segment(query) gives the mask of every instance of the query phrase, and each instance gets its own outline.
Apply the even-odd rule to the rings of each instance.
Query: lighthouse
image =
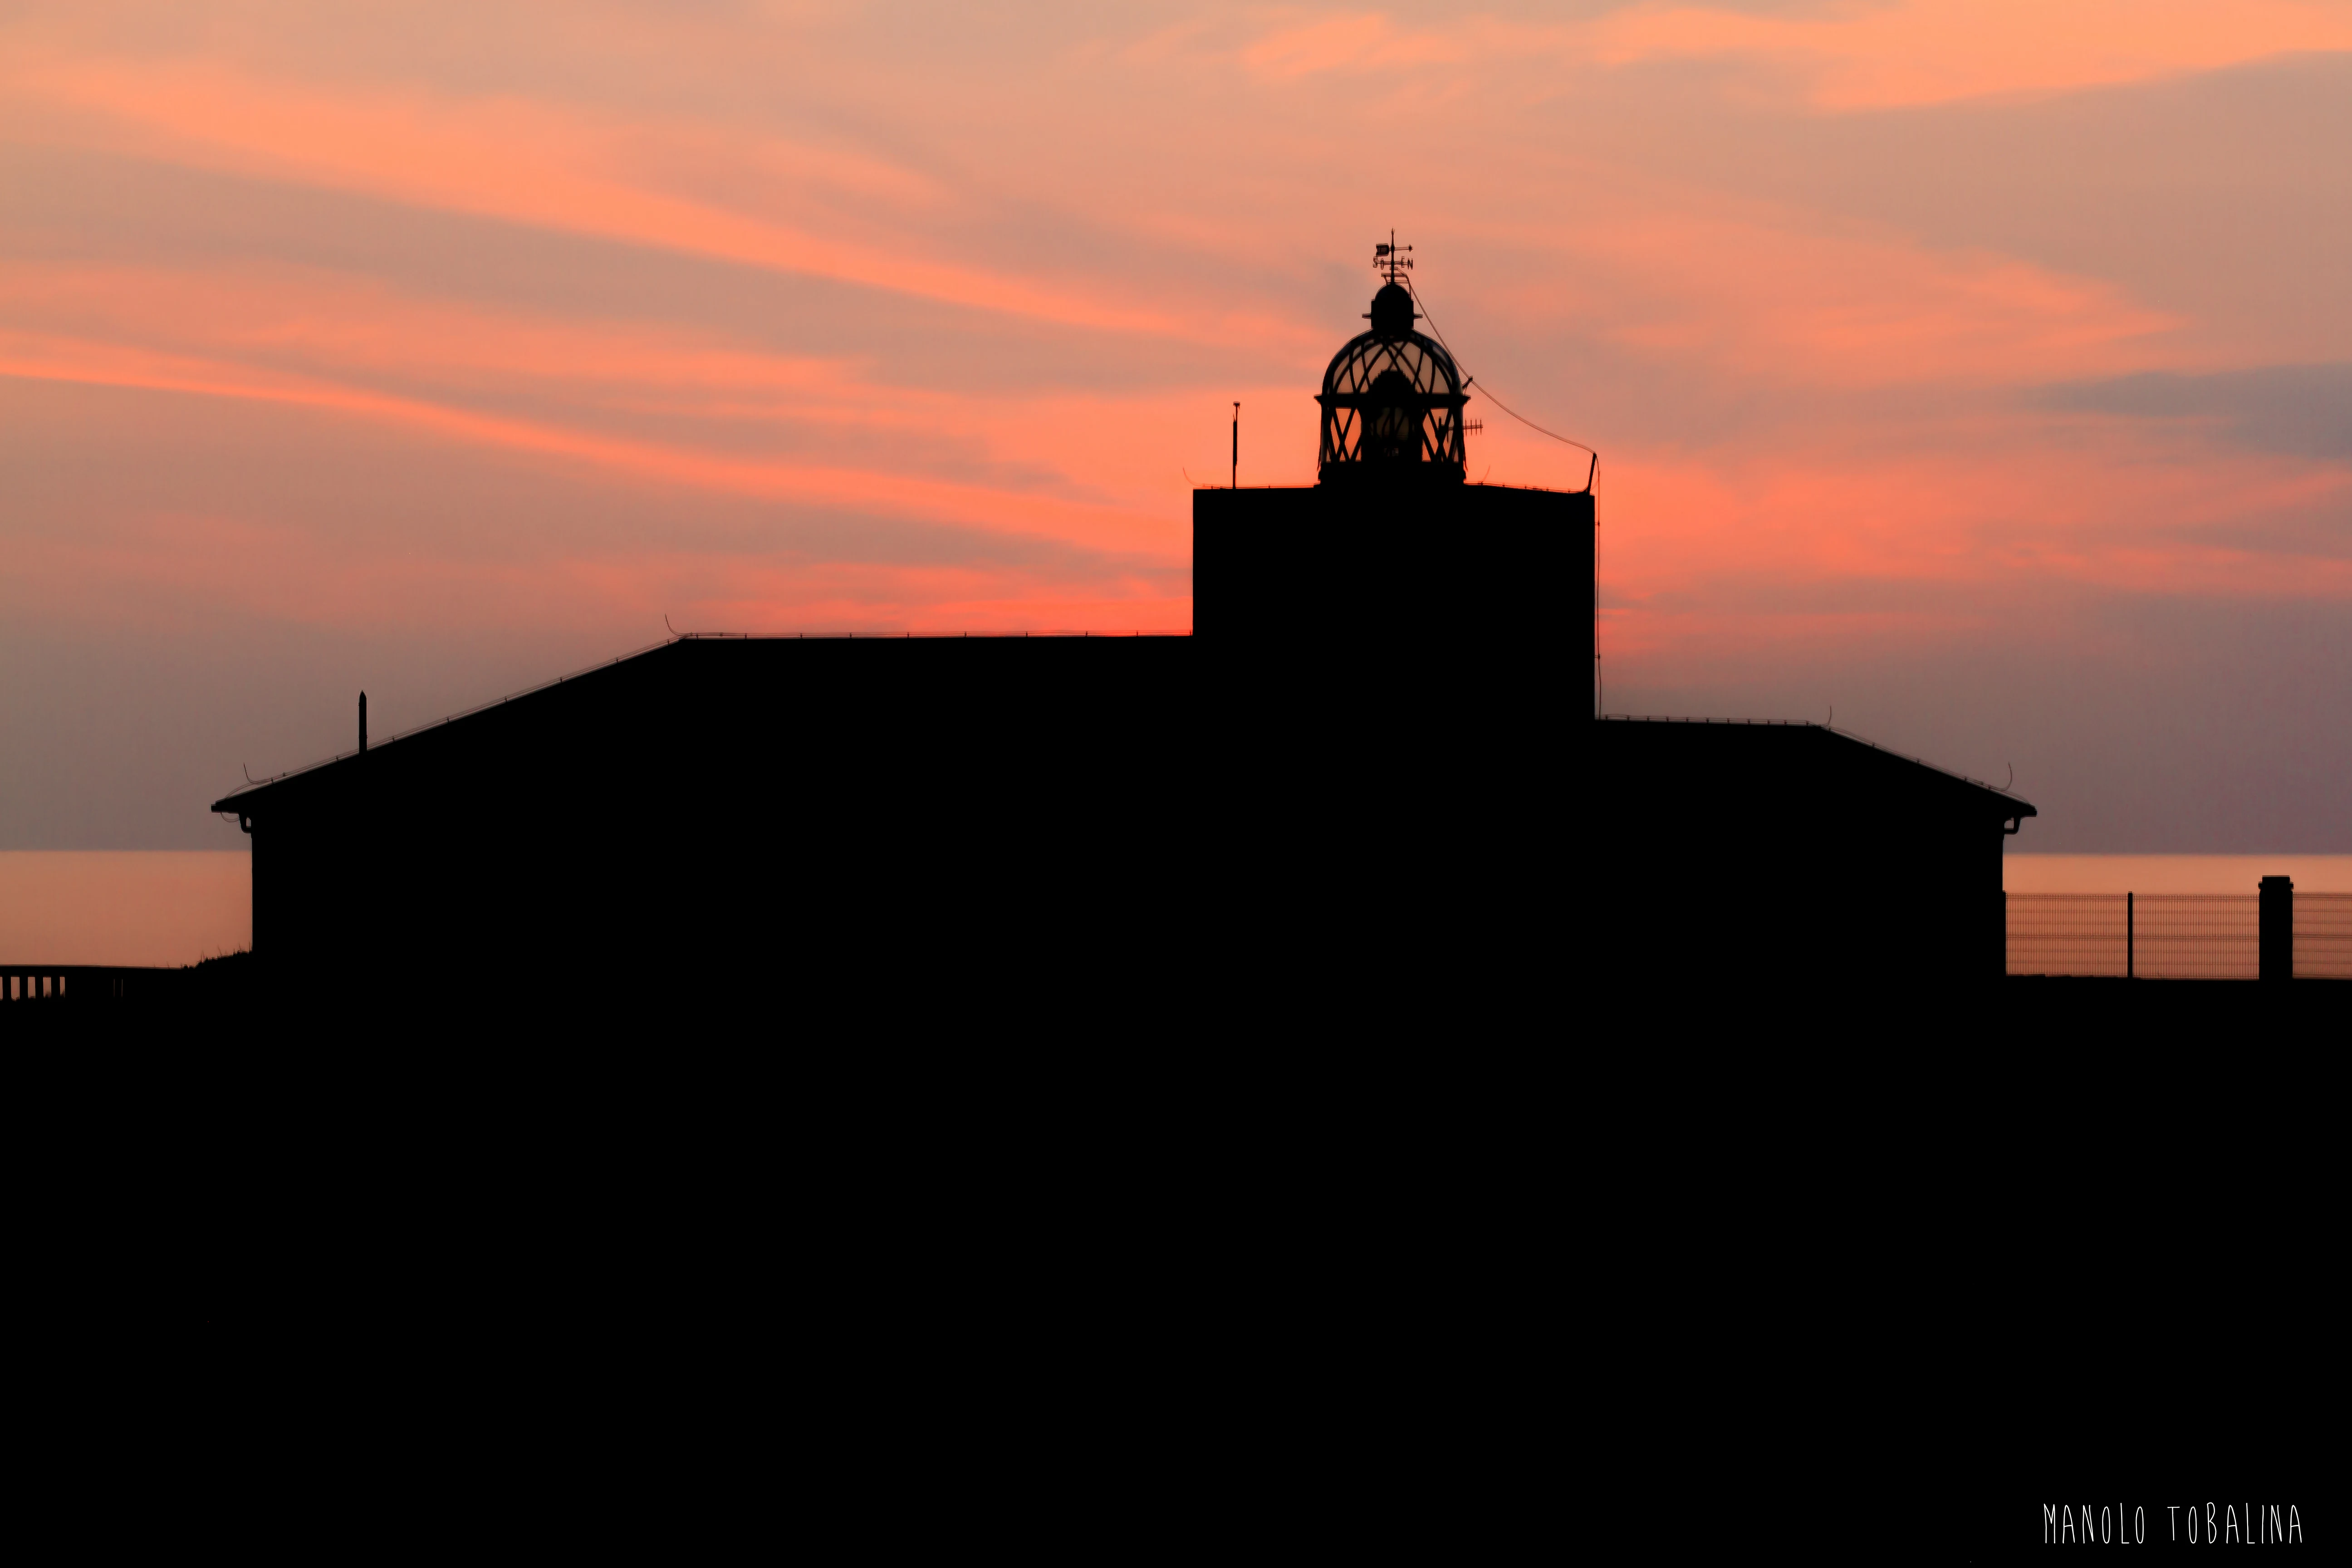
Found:
[[[1369,328],[1345,340],[1328,365],[1315,400],[1321,410],[1314,486],[1199,488],[1192,492],[1196,635],[1266,646],[1364,637],[1474,632],[1491,644],[1571,636],[1565,619],[1591,604],[1589,534],[1595,522],[1592,492],[1467,481],[1470,384],[1446,345],[1426,331],[1407,274],[1412,258],[1392,241],[1375,247],[1381,281],[1363,316]]]

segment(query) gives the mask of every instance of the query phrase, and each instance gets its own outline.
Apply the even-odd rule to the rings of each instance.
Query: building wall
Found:
[[[1590,614],[1591,578],[1586,548],[1593,517],[1593,496],[1483,485],[1405,485],[1386,489],[1310,488],[1202,489],[1193,491],[1196,626],[1203,637],[1346,638],[1349,648],[1444,637],[1554,640]]]
[[[1575,854],[1597,899],[1591,947],[1598,973],[1647,984],[1721,982],[1776,994],[1822,986],[1849,995],[1858,988],[1897,988],[1915,993],[1996,980],[2004,972],[2005,913],[2000,889],[2003,802],[1986,791],[1815,727],[1610,721],[1588,725],[1590,783]]]

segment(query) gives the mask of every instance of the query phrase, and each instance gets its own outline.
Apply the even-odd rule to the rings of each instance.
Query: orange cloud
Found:
[[[1291,79],[1343,68],[1363,69],[1459,60],[1469,53],[1469,43],[1462,32],[1402,33],[1377,13],[1333,16],[1268,35],[1243,50],[1242,58],[1251,70],[1266,78]]]
[[[1893,236],[1813,233],[1733,216],[1666,213],[1626,216],[1580,238],[1579,247],[1614,263],[1622,274],[1617,309],[1630,318],[1609,330],[1619,342],[1770,381],[1853,386],[1926,383],[2007,384],[2114,374],[2170,363],[2160,339],[2184,324],[2179,319],[2136,306],[2103,280],[2067,277],[1996,254],[1937,252]]]
[[[581,430],[358,388],[309,376],[110,344],[20,333],[0,333],[0,375],[174,392],[299,405],[421,429],[443,437],[591,465],[655,482],[815,505],[835,506],[1040,537],[1167,561],[1181,561],[1188,552],[1188,531],[1180,522],[1043,494],[1024,494],[887,472],[740,458]]]
[[[1814,103],[1830,110],[1873,109],[2010,93],[2074,89],[2217,68],[2287,52],[2352,49],[2352,15],[2342,5],[2299,0],[1906,0],[1895,5],[1861,6],[1829,16],[1761,16],[1701,6],[1650,5],[1618,11],[1591,26],[1583,38],[1602,60],[1615,65],[1664,57],[1752,56],[1783,61],[1812,74]]]
[[[1713,466],[1670,454],[1621,453],[1605,468],[1601,510],[1605,647],[1624,654],[1827,641],[1891,647],[1992,619],[2011,584],[2056,585],[2171,595],[2352,602],[2352,558],[2258,544],[2267,520],[2326,515],[2352,504],[2352,473],[2208,447],[2112,420],[2086,416],[2058,428],[2012,414],[1975,421],[1973,448],[1885,455],[1816,448]],[[1966,426],[1944,437],[1951,447],[1968,446]]]
[[[1658,59],[1748,58],[1801,72],[1813,107],[1832,110],[1871,110],[2011,94],[2076,90],[2221,68],[2284,54],[2352,49],[2352,15],[2328,0],[1892,0],[1805,15],[1769,15],[1664,0],[1614,8],[1591,20],[1532,25],[1489,16],[1453,17],[1442,30],[1406,31],[1381,13],[1336,13],[1280,26],[1241,49],[1244,66],[1262,79],[1292,80],[1335,71],[1447,66],[1452,76],[1476,81],[1502,63],[1540,58],[1567,66],[1620,67]]]
[[[1775,59],[1809,74],[1817,105],[1836,110],[2120,79],[2344,42],[2343,12],[2267,0],[2242,6],[1982,4],[1909,1],[1796,18],[1651,5],[1543,28],[1482,20],[1429,32],[1371,12],[1292,14],[1245,43],[1230,16],[1059,75],[1023,59],[930,68],[872,107],[883,156],[679,106],[660,113],[565,101],[558,71],[489,91],[303,74],[299,47],[178,61],[0,51],[7,132],[21,144],[81,143],[866,285],[997,313],[1012,362],[1048,323],[1225,348],[1107,390],[906,386],[852,359],[775,352],[722,332],[455,302],[350,276],[289,267],[0,263],[0,374],[302,407],[652,487],[760,498],[1066,542],[1165,574],[1185,561],[1185,483],[1223,481],[1229,397],[1244,400],[1243,482],[1311,481],[1314,371],[1357,323],[1310,266],[1363,225],[1413,216],[1487,269],[1454,297],[1478,299],[1487,331],[1602,349],[1662,384],[1768,402],[1785,389],[1955,389],[1988,407],[1992,388],[2218,363],[2244,345],[2199,340],[2126,286],[1981,247],[1937,247],[1849,214],[1772,205],[1532,133],[1515,58],[1619,62],[1711,54]],[[1715,451],[1668,457],[1660,418],[1605,446],[1603,519],[1640,615],[1744,624],[1722,581],[1996,584],[2008,570],[2151,591],[2338,595],[2342,566],[2214,543],[2231,516],[2343,503],[2325,468],[2228,458],[2199,475],[2151,461],[2144,438],[2094,422],[1999,415],[1926,431],[1862,415],[1849,442],[1766,453],[1737,429]],[[972,626],[1036,625],[1037,605],[1092,605],[1113,624],[1190,610],[1114,563],[1076,596],[997,568],[793,565],[749,552],[581,554],[509,578],[503,566],[252,542],[314,584],[317,604],[358,616],[371,580],[412,595],[544,593],[617,608],[650,593],[729,626],[902,625],[950,605]],[[1312,124],[1270,113],[1202,114],[1201,82],[1230,94],[1237,56],[1259,103],[1340,72],[1422,71],[1458,90],[1365,180],[1363,149],[1390,128],[1393,99],[1349,92]],[[1473,475],[1572,489],[1586,464],[1485,410]],[[1611,395],[1551,364],[1549,387],[1504,389],[1535,416],[1566,387],[1600,423],[1617,418]],[[1874,609],[1813,620],[1893,636],[1930,613]],[[182,519],[144,542],[163,563],[197,523]],[[1044,237],[1031,252],[995,244],[1034,212]],[[1141,284],[1136,258],[1164,248],[1181,258]],[[2007,481],[1993,497],[1982,465],[1998,452]],[[760,452],[765,429],[802,454]]]
[[[213,624],[225,616],[348,630],[520,625],[593,628],[628,625],[657,637],[665,613],[680,630],[761,632],[1189,631],[1192,599],[1134,576],[1073,585],[1014,569],[780,560],[740,550],[679,551],[659,547],[453,556],[392,539],[325,541],[310,529],[210,513],[175,512],[108,521],[12,543],[11,578],[0,584],[0,604],[23,614],[37,591],[41,611],[95,626],[126,619],[149,629],[186,620]]]
[[[1044,281],[931,258],[860,199],[878,193],[886,207],[932,201],[931,187],[917,175],[880,163],[767,138],[720,137],[711,128],[648,120],[612,120],[581,110],[516,98],[462,100],[348,88],[331,92],[250,76],[214,63],[51,58],[18,61],[8,84],[23,104],[38,101],[98,116],[98,136],[142,153],[813,276],[1061,325],[1196,341],[1295,335],[1294,323],[1227,310],[1170,310],[1087,278]],[[690,168],[708,189],[711,156],[726,158],[760,207],[667,189],[666,181]],[[823,227],[772,216],[799,205],[824,217]]]
[[[1022,475],[1011,496],[1051,495],[1181,523],[1189,464],[1202,482],[1223,482],[1231,395],[1248,404],[1249,471],[1255,482],[1312,482],[1316,422],[1310,376],[1288,385],[1089,393],[961,393],[872,381],[856,361],[751,351],[709,333],[643,324],[535,315],[415,297],[374,281],[293,266],[199,269],[0,262],[0,331],[19,335],[15,374],[332,406],[344,415],[433,428],[463,441],[553,450],[541,434],[525,440],[510,422],[464,419],[476,404],[523,399],[550,410],[535,423],[595,422],[582,440],[601,447],[615,416],[659,415],[668,425],[703,420],[881,437],[868,459],[877,473],[959,461],[967,470]],[[662,444],[691,451],[690,434]],[[436,422],[420,410],[427,405],[451,416]]]
[[[582,402],[667,395],[789,398],[812,418],[871,414],[877,396],[848,361],[745,351],[720,339],[664,329],[489,310],[407,295],[381,283],[300,267],[231,269],[0,262],[0,319],[56,330],[73,324],[89,337],[349,374],[412,377],[446,387],[510,387],[530,382],[570,389]]]

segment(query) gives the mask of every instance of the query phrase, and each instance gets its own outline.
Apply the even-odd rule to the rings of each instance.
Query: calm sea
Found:
[[[0,963],[79,964],[179,965],[249,945],[251,931],[249,856],[241,852],[0,852]],[[2290,875],[2300,891],[2352,893],[2352,856],[2096,856],[2013,854],[2003,856],[2004,886],[2011,892],[2253,893],[2265,875]]]
[[[2013,893],[2256,894],[2263,876],[2290,876],[2297,891],[2352,894],[2352,856],[2273,855],[2154,856],[2148,855],[2076,855],[2017,853],[2003,856],[2003,889]]]
[[[175,966],[246,947],[251,941],[250,856],[244,852],[0,852],[0,963]]]

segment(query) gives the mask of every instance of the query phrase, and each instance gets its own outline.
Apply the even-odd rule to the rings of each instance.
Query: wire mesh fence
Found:
[[[2260,973],[2259,898],[2253,895],[2149,895],[2137,898],[2134,973],[2144,978],[2212,979],[2256,979]]]
[[[2128,972],[2129,895],[2011,894],[2007,897],[2007,949],[2009,973],[2122,977]]]
[[[2297,894],[2294,899],[2294,963],[2298,977],[2352,979],[2352,894]]]
[[[2007,972],[2016,974],[2197,979],[2255,979],[2260,973],[2260,898],[2256,895],[2008,894],[2007,899]],[[2294,972],[2297,977],[2352,979],[2352,894],[2296,894],[2293,897]]]

